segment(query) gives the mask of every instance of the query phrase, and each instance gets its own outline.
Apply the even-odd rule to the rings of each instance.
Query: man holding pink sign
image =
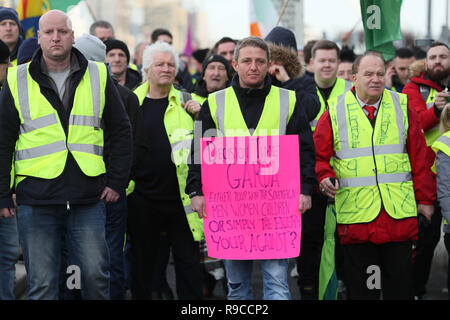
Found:
[[[306,115],[297,102],[297,98],[294,92],[272,86],[268,74],[270,54],[266,43],[258,37],[248,37],[236,46],[233,66],[237,73],[232,80],[231,87],[211,94],[202,107],[195,126],[190,168],[185,192],[191,197],[191,206],[204,220],[209,255],[224,259],[228,285],[228,299],[252,299],[251,274],[254,260],[261,260],[264,284],[264,299],[288,300],[290,295],[287,279],[288,258],[299,256],[300,246],[301,214],[311,208],[311,194],[316,185],[314,143]]]

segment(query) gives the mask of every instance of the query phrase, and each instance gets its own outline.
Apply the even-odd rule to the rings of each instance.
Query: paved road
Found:
[[[441,238],[441,240],[436,249],[429,281],[427,288],[428,291],[424,298],[426,300],[447,300],[448,298],[446,285],[447,273],[447,254]],[[25,288],[26,290],[26,273],[23,263],[19,262],[16,266],[16,297],[19,299],[26,299]],[[260,267],[258,263],[255,263],[253,277],[253,290],[255,299],[262,299],[262,276]],[[289,276],[289,285],[293,301],[301,299],[296,278]],[[175,283],[175,275],[173,262],[170,261],[167,271],[167,277],[169,284],[176,298]],[[223,287],[219,282],[214,291],[215,299],[225,299]],[[292,259],[289,268],[289,272],[290,274],[295,265],[294,261]]]

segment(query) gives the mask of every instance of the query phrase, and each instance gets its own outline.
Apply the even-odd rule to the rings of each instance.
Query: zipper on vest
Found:
[[[67,211],[70,211],[70,204],[68,200],[66,204]]]
[[[372,145],[372,154],[375,167],[373,170],[375,174],[376,183],[378,191],[380,196],[381,204],[383,207],[383,200],[381,192],[378,181],[377,165],[376,160],[374,149],[374,138],[375,128],[376,116],[374,121],[372,135],[371,139]],[[381,107],[381,104],[380,105]],[[378,117],[378,114],[377,115]]]

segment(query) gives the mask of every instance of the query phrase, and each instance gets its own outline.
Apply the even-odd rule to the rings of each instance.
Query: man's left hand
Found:
[[[290,78],[286,70],[283,65],[279,64],[272,63],[272,64],[269,69],[269,73],[273,76],[275,76],[278,81],[282,82],[282,83],[287,81],[291,79]]]
[[[185,110],[191,114],[196,117],[200,111],[201,107],[201,106],[198,101],[193,100],[191,100],[185,103],[182,103],[182,106]]]
[[[426,217],[426,219],[430,222],[431,222],[431,218],[434,213],[434,206],[432,205],[418,204],[417,209],[418,213],[421,214]]]
[[[116,202],[119,198],[120,197],[119,193],[108,187],[105,187],[100,199],[105,201],[107,203],[112,203]]]
[[[311,196],[302,194],[300,194],[299,201],[299,213],[302,214],[309,210],[311,207],[312,199],[311,201]]]

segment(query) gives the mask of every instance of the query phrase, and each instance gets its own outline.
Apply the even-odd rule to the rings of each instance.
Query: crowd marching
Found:
[[[106,21],[94,21],[88,34],[75,38],[71,20],[63,11],[51,10],[40,17],[38,37],[25,39],[16,11],[2,6],[0,18],[0,300],[14,299],[15,265],[20,258],[27,268],[27,299],[175,299],[165,275],[172,254],[176,278],[176,296],[183,300],[211,299],[216,285],[222,283],[224,299],[252,299],[252,260],[222,260],[209,257],[201,219],[207,216],[196,142],[212,130],[218,137],[237,128],[247,135],[261,135],[268,130],[298,137],[300,166],[301,182],[297,213],[302,215],[301,253],[296,259],[261,259],[265,299],[290,300],[288,263],[295,263],[301,300],[329,299],[330,292],[322,273],[326,239],[334,239],[333,265],[338,286],[332,299],[420,299],[425,296],[434,250],[441,237],[442,222],[446,248],[450,252],[450,112],[448,87],[450,78],[450,53],[447,44],[431,40],[427,47],[398,48],[395,58],[386,62],[381,54],[371,50],[357,56],[347,44],[320,39],[306,43],[300,51],[292,31],[276,26],[265,38],[251,37],[237,40],[224,36],[211,48],[195,50],[191,58],[177,53],[172,45],[173,36],[168,29],[155,29],[149,43],[138,43],[132,57],[126,43],[115,37],[114,27]],[[369,266],[378,266],[381,271],[381,288],[367,286]],[[79,270],[80,285],[68,286],[70,270]]]

